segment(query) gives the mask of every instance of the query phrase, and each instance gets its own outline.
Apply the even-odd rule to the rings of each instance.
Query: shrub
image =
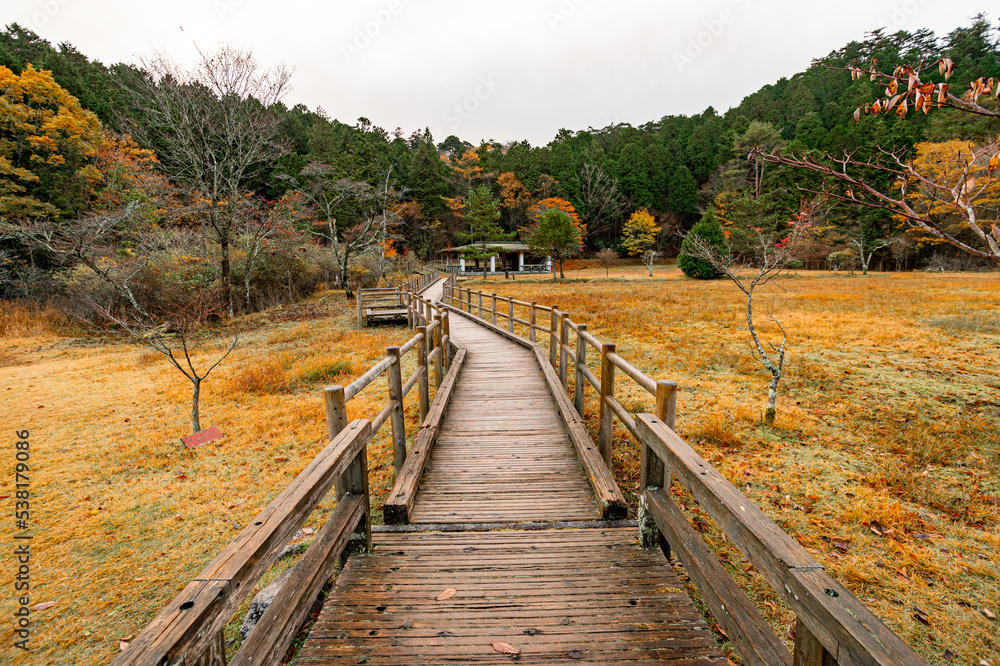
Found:
[[[697,236],[710,246],[713,250],[721,254],[725,252],[725,238],[721,227],[712,209],[709,209],[698,223],[691,230],[683,242],[678,259],[678,266],[686,276],[697,279],[719,279],[723,273],[710,263],[691,254],[694,250],[690,236]]]

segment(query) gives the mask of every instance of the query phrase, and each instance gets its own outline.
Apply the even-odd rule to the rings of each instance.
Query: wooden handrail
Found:
[[[830,664],[926,665],[924,661],[842,585],[827,574],[817,561],[655,415],[642,413],[635,419],[640,440],[662,461],[669,473],[681,483],[798,617],[795,663],[810,666]],[[690,533],[694,531],[669,497],[669,485],[660,489],[646,488],[643,494],[644,506],[678,555],[729,636],[748,636],[759,629],[760,622],[739,612],[730,592],[720,596],[721,589],[704,565],[706,552],[690,546]],[[778,662],[773,655],[756,655],[751,641],[742,647],[734,640],[742,658],[752,664],[792,663],[788,653]],[[824,648],[818,653],[805,647],[814,639]]]
[[[352,423],[335,439],[190,583],[157,616],[112,663],[116,665],[152,666],[167,663],[217,663],[211,659],[224,659],[225,646],[222,632],[232,616],[288,542],[340,478],[345,477],[345,486],[356,495],[355,501],[340,499],[338,506],[347,508],[335,512],[323,529],[327,534],[353,533],[360,520],[362,532],[370,539],[367,475],[351,467],[366,468],[367,445],[372,436],[371,423],[361,420]],[[312,590],[312,585],[291,589],[285,595],[291,602],[272,612],[272,621],[288,624],[285,617],[279,616],[298,606],[310,606],[314,598],[305,598]],[[307,552],[331,546],[317,539]],[[288,648],[269,644],[265,647],[283,652]],[[284,639],[284,631],[275,640]]]

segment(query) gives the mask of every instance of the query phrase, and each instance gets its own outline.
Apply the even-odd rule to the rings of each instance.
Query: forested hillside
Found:
[[[862,160],[884,149],[931,155],[949,142],[990,143],[1000,130],[994,117],[964,114],[953,109],[901,118],[891,112],[856,123],[853,112],[879,96],[881,83],[842,71],[852,63],[877,62],[880,70],[951,59],[956,82],[1000,79],[1000,41],[988,17],[981,15],[943,37],[925,31],[870,34],[818,60],[808,70],[764,87],[724,114],[711,107],[698,116],[668,116],[643,124],[560,131],[547,146],[456,137],[432,137],[428,131],[387,131],[362,118],[347,124],[300,105],[286,107],[282,90],[220,91],[204,84],[204,66],[234,66],[217,58],[190,72],[171,71],[162,63],[104,66],[67,44],[54,45],[14,24],[0,35],[0,78],[4,79],[0,124],[0,213],[6,226],[0,258],[0,295],[31,298],[52,292],[69,293],[94,280],[109,290],[109,300],[124,299],[144,308],[159,283],[135,265],[104,275],[80,267],[140,248],[162,261],[159,279],[221,284],[230,311],[306,292],[321,283],[351,285],[377,280],[396,256],[427,258],[468,236],[467,197],[478,185],[486,185],[499,206],[504,235],[522,234],[549,207],[569,212],[586,253],[609,247],[627,253],[621,242],[624,223],[637,211],[649,210],[659,227],[658,249],[671,254],[679,247],[679,233],[691,228],[709,206],[716,209],[725,226],[749,219],[789,219],[799,208],[806,189],[819,188],[816,174],[747,156],[755,146],[792,155],[853,154]],[[831,254],[849,256],[848,238],[897,240],[878,257],[885,269],[922,267],[935,255],[953,257],[956,253],[884,211],[841,203],[828,208],[822,230],[801,260],[811,267],[826,267]],[[210,151],[226,138],[203,136],[204,146],[176,144],[187,129],[159,123],[185,105],[199,106],[205,128],[229,113],[254,126],[240,141],[266,141],[273,149],[226,167],[226,190],[207,191],[209,176],[191,177],[197,162],[179,163],[174,155]],[[268,85],[274,72],[248,60],[236,63]],[[125,219],[130,221],[94,238],[95,219]],[[122,287],[122,274],[143,287],[130,295]],[[891,189],[891,178],[881,174],[876,185]],[[227,108],[226,94],[240,102]],[[252,134],[266,125],[267,137]]]

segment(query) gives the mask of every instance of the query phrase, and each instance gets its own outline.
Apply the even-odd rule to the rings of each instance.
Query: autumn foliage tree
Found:
[[[624,226],[622,241],[622,245],[631,256],[640,256],[649,273],[652,278],[652,266],[659,253],[656,250],[657,240],[660,229],[652,215],[645,208],[634,212]]]
[[[102,175],[92,163],[101,139],[101,125],[95,114],[81,107],[80,102],[56,83],[50,72],[37,70],[29,64],[19,76],[6,67],[0,65],[0,215],[8,219],[39,218],[78,214],[86,206],[90,192]]]
[[[991,203],[996,197],[995,173],[1000,166],[1000,146],[995,139],[983,144],[953,144],[933,150],[924,149],[924,159],[919,152],[916,159],[905,151],[880,148],[871,158],[863,158],[852,152],[819,158],[806,154],[786,155],[757,146],[750,157],[810,171],[823,177],[820,188],[802,188],[849,203],[889,212],[919,230],[968,254],[1000,264],[1000,232]],[[997,102],[1000,97],[1000,81],[983,78],[973,79],[959,95],[950,81],[956,64],[949,58],[943,58],[932,64],[924,63],[900,66],[889,73],[880,71],[876,60],[865,64],[853,62],[846,68],[853,80],[864,79],[885,84],[884,95],[858,108],[853,117],[858,124],[867,116],[895,114],[901,121],[916,114],[928,115],[946,110],[992,120],[1000,120]],[[895,184],[892,188],[879,187],[877,183],[887,177]]]

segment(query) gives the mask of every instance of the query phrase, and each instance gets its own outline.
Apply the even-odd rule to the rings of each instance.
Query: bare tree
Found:
[[[66,265],[82,264],[87,267],[96,278],[107,285],[140,316],[149,316],[134,287],[134,280],[148,265],[152,254],[163,247],[163,236],[156,227],[146,227],[139,213],[143,207],[138,202],[131,202],[117,210],[89,214],[74,220],[25,220],[16,225],[0,220],[0,228],[9,236],[48,253],[57,262]]]
[[[281,120],[273,109],[289,90],[291,70],[284,65],[263,71],[250,50],[223,46],[214,52],[199,51],[199,61],[193,69],[184,69],[161,54],[141,62],[144,72],[130,75],[125,81],[125,94],[131,108],[129,115],[122,118],[122,123],[140,143],[157,151],[160,166],[172,181],[191,195],[193,211],[201,216],[203,229],[211,230],[219,246],[223,297],[231,317],[233,312],[230,248],[237,223],[240,192],[289,150],[282,138]]]
[[[596,253],[596,257],[600,265],[606,269],[606,277],[608,277],[610,268],[618,263],[620,257],[619,256],[618,252],[610,248],[605,248]]]
[[[586,226],[588,238],[596,237],[614,230],[616,222],[620,221],[629,204],[628,200],[621,191],[617,180],[610,176],[597,165],[588,163],[582,167],[579,174],[581,207],[579,212],[582,221]]]
[[[1000,144],[993,142],[956,153],[943,173],[918,164],[904,151],[879,149],[871,158],[859,157],[856,151],[820,159],[807,155],[787,155],[758,146],[751,153],[751,157],[803,169],[824,176],[820,190],[802,189],[850,203],[887,211],[906,220],[914,227],[950,244],[965,253],[1000,264],[1000,229],[986,210],[995,171],[1000,167]],[[859,123],[864,115],[894,114],[905,119],[910,110],[927,114],[938,109],[949,108],[987,119],[1000,120],[1000,111],[979,101],[982,97],[1000,97],[1000,88],[995,81],[982,78],[970,82],[962,97],[956,96],[947,82],[954,70],[952,59],[944,58],[935,63],[896,67],[892,74],[879,72],[875,61],[863,67],[854,62],[846,69],[853,79],[865,78],[886,83],[885,96],[857,109],[853,117]],[[971,234],[971,240],[962,238],[942,222],[945,212],[957,217]],[[888,176],[896,183],[893,189],[880,189],[875,183]],[[930,81],[934,64],[944,81]]]
[[[811,204],[804,207],[795,219],[782,231],[749,229],[746,247],[734,248],[731,239],[742,235],[732,234],[723,249],[715,248],[695,233],[686,236],[690,254],[713,266],[736,286],[746,296],[746,320],[752,343],[751,352],[754,357],[772,376],[768,391],[768,407],[765,417],[765,424],[773,425],[776,414],[777,388],[782,377],[786,355],[787,336],[784,328],[771,312],[767,317],[781,332],[781,342],[777,346],[767,341],[768,352],[755,323],[754,304],[757,289],[764,286],[783,271],[793,258],[796,250],[804,240],[815,219],[816,207]]]
[[[859,254],[859,260],[863,271],[863,275],[868,275],[869,266],[873,256],[877,251],[890,246],[896,243],[897,239],[893,238],[886,239],[868,240],[864,232],[861,231],[856,234],[848,237],[848,242],[858,250]]]
[[[223,306],[215,294],[202,290],[184,303],[177,303],[167,321],[162,322],[153,317],[117,314],[109,308],[91,301],[91,305],[102,317],[116,324],[135,340],[150,347],[160,353],[192,383],[192,432],[200,432],[200,402],[201,386],[215,368],[225,360],[239,342],[239,333],[235,334],[223,352],[201,372],[194,357],[211,337],[204,327],[208,320],[222,315]]]

